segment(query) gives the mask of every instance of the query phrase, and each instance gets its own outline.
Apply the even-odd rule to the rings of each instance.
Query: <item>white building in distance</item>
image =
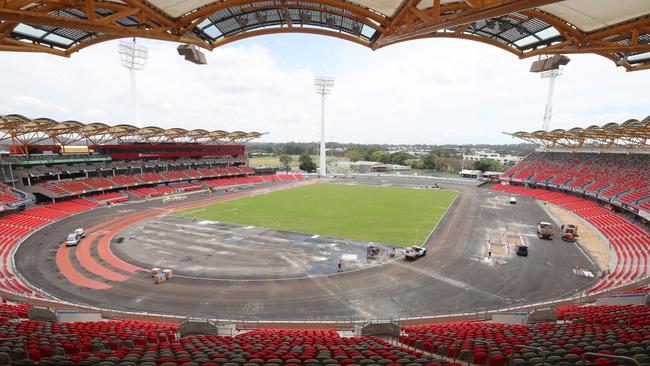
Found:
[[[511,163],[517,163],[523,160],[524,158],[519,156],[507,155],[502,155],[493,151],[485,150],[476,150],[473,155],[463,155],[463,160],[476,161],[486,159],[493,160],[498,162],[503,165]]]

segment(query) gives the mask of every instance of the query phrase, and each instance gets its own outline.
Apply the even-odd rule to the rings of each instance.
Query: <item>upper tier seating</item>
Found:
[[[56,181],[51,183],[52,185],[56,185],[60,187],[68,192],[72,193],[95,190],[96,189],[86,184],[82,181],[76,181]]]
[[[134,176],[141,180],[141,181],[151,183],[156,183],[161,182],[166,180],[162,175],[156,172],[147,172],[145,173],[135,174]]]
[[[42,182],[44,183],[38,183],[38,187],[39,186],[56,194],[57,195],[67,195],[68,193],[66,190],[53,184],[50,184],[46,182]]]
[[[92,178],[87,178],[82,180],[85,184],[92,187],[97,190],[98,190],[109,189],[107,188],[117,185],[113,181],[107,178],[103,177],[90,177]]]
[[[171,170],[173,171],[169,171],[161,173],[161,177],[162,176],[167,180],[181,180],[189,178],[185,171],[179,170]]]
[[[638,207],[650,198],[650,158],[644,154],[623,154],[603,153],[599,154],[587,153],[575,153],[535,152],[500,177],[502,180],[527,181],[557,185],[567,189],[574,188],[596,193],[607,198],[615,199],[634,207]]]
[[[641,279],[649,275],[648,270],[650,263],[650,234],[595,202],[557,192],[551,192],[541,189],[530,189],[523,187],[504,185],[496,185],[491,189],[535,197],[561,206],[573,212],[587,221],[597,229],[609,240],[618,260],[615,269],[589,291],[594,292]]]
[[[112,178],[112,179],[117,185],[122,186],[131,186],[135,185],[142,184],[142,181],[137,178],[136,176],[126,175],[117,175],[113,177]]]

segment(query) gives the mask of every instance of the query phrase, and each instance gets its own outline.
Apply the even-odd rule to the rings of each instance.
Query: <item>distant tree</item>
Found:
[[[358,147],[354,147],[352,148],[348,148],[346,151],[345,155],[353,162],[369,159],[367,150]]]
[[[299,156],[299,163],[301,164],[306,161],[310,161],[312,160],[311,156],[307,154],[304,154]]]
[[[422,169],[432,170],[436,170],[437,168],[437,161],[436,156],[432,153],[427,154],[422,160]]]
[[[301,155],[305,153],[305,149],[302,144],[300,144],[293,142],[289,142],[284,145],[282,149],[281,149],[283,154],[292,155]]]
[[[391,154],[386,151],[382,150],[377,150],[372,153],[371,158],[372,161],[375,161],[383,163],[388,163],[390,162]]]
[[[310,156],[307,155],[307,159],[303,160],[300,164],[299,166],[300,170],[302,170],[308,172],[314,172],[317,170],[317,166],[313,161]]]
[[[411,159],[414,157],[410,154],[405,152],[397,152],[392,154],[391,153],[390,163],[403,165],[406,160]]]
[[[283,164],[286,169],[288,169],[293,159],[291,156],[284,154],[279,157],[279,161]]]
[[[489,159],[480,159],[482,160],[474,161],[473,165],[474,169],[479,170],[483,172],[488,171],[498,171],[503,170],[501,164],[500,164],[496,161]]]

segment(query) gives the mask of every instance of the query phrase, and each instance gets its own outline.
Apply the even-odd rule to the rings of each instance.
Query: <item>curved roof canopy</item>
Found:
[[[494,45],[523,58],[544,54],[594,53],[608,58],[630,71],[650,68],[650,1],[646,0],[310,0],[93,0],[70,1],[49,0],[0,0],[0,51],[45,52],[65,56],[97,43],[118,38],[139,37],[193,44],[209,50],[236,40],[266,34],[296,32],[333,36],[355,42],[375,49],[406,40],[435,37],[468,39]]]
[[[569,130],[557,129],[552,131],[518,132],[506,134],[549,148],[554,147],[560,147],[579,148],[586,147],[607,148],[620,147],[633,149],[646,148],[650,148],[650,115],[642,121],[632,119],[620,124],[616,123],[608,123],[602,126],[598,126],[594,125],[586,128],[574,128]]]
[[[215,131],[209,131],[198,129],[188,131],[180,128],[166,129],[152,126],[140,128],[126,124],[111,126],[101,123],[84,124],[76,121],[68,121],[60,122],[45,118],[30,119],[21,115],[14,114],[10,115],[0,116],[0,141],[11,140],[14,144],[25,146],[50,141],[57,144],[68,145],[84,141],[88,145],[97,145],[109,143],[189,143],[206,144],[243,143],[264,135],[258,132],[244,132],[240,131],[228,132],[219,130]]]

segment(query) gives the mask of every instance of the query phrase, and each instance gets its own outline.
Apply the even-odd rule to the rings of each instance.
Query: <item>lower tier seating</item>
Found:
[[[126,320],[118,321],[55,324],[12,318],[9,314],[16,314],[18,318],[26,316],[27,308],[23,305],[5,305],[7,312],[5,318],[0,317],[0,362],[11,363],[15,365],[53,364],[171,366],[179,365],[228,366],[240,365],[255,366],[274,365],[278,366],[363,365],[387,365],[440,366],[433,357],[414,350],[394,346],[376,337],[341,337],[335,330],[253,330],[236,336],[194,335],[179,339],[177,325]],[[459,362],[449,366],[462,366]]]
[[[545,360],[548,365],[576,365],[585,352],[631,357],[643,365],[650,363],[650,306],[618,305],[620,306],[569,306],[557,308],[559,322],[546,322],[529,325],[510,325],[480,321],[468,321],[404,327],[401,342],[434,353],[442,352],[447,356],[468,360],[476,364],[492,366],[505,366],[512,355],[513,365],[530,365],[541,364]],[[620,364],[604,358],[594,357],[587,364],[608,365],[615,366]]]

